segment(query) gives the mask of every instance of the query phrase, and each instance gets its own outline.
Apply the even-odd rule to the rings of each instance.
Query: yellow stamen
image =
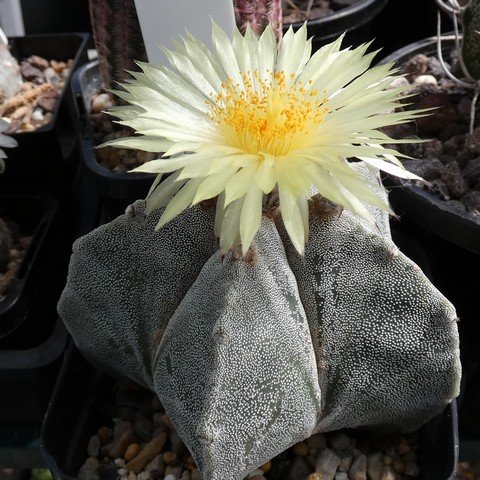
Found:
[[[251,154],[265,153],[274,156],[281,156],[305,145],[306,140],[314,127],[322,123],[324,116],[328,111],[328,100],[325,96],[320,97],[318,91],[299,82],[293,83],[294,74],[286,76],[285,72],[268,72],[267,81],[261,78],[258,71],[254,71],[252,75],[248,72],[241,75],[246,88],[242,89],[230,79],[222,83],[220,92],[212,99],[208,114],[213,122],[220,128],[228,144]]]

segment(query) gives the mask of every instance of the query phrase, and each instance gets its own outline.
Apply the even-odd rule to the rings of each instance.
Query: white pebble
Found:
[[[334,480],[348,480],[348,476],[347,473],[343,472],[337,472],[335,475]]]
[[[176,475],[170,474],[168,475],[163,479],[166,480],[176,480],[178,479],[174,476]]]
[[[389,86],[389,88],[395,88],[402,87],[410,85],[410,83],[407,78],[403,77],[398,77],[393,80]]]
[[[123,468],[119,468],[121,469],[117,469],[119,470],[117,471],[119,475],[123,477],[123,476],[127,476],[128,474],[127,470]]]
[[[433,85],[437,85],[438,83],[435,77],[431,75],[419,75],[419,76],[415,78],[414,82],[417,84]]]
[[[113,103],[110,96],[108,94],[104,93],[96,96],[92,99],[92,102],[91,107],[93,112],[99,112],[106,109],[113,107]]]
[[[329,449],[325,449],[317,459],[316,462],[315,471],[321,474],[322,480],[333,480],[337,469],[340,463],[340,457],[336,453]]]
[[[124,467],[125,463],[125,460],[122,458],[118,458],[114,460],[114,463],[117,468],[120,468]]]
[[[36,121],[40,121],[44,120],[44,115],[41,109],[35,109],[32,114],[31,116],[31,120]]]

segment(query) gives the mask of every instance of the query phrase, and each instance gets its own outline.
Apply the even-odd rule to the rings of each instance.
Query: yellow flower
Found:
[[[364,204],[370,204],[389,211],[389,206],[373,193],[366,182],[350,166],[346,158],[354,157],[387,172],[404,178],[419,179],[401,166],[397,152],[382,145],[398,143],[376,129],[409,121],[423,112],[393,112],[404,95],[404,88],[388,88],[396,72],[390,64],[368,69],[375,53],[366,54],[369,45],[340,50],[342,38],[322,48],[311,57],[311,40],[307,40],[305,25],[295,33],[290,28],[278,48],[270,26],[259,39],[248,29],[244,37],[236,30],[232,42],[218,26],[213,24],[213,51],[191,36],[176,45],[176,51],[165,51],[172,68],[139,63],[143,73],[133,73],[135,78],[124,85],[126,92],[117,92],[130,106],[115,108],[110,112],[141,135],[113,141],[105,144],[154,152],[164,151],[166,157],[146,163],[135,171],[159,173],[147,199],[147,211],[166,206],[157,228],[161,227],[190,206],[217,196],[217,230],[222,251],[241,245],[246,253],[260,225],[263,207],[268,195],[278,198],[283,221],[294,246],[302,254],[308,234],[308,199],[313,191],[373,222]],[[161,183],[161,173],[174,172]]]

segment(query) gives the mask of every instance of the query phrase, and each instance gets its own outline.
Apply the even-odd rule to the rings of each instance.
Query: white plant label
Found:
[[[187,31],[211,47],[211,19],[219,24],[221,28],[229,34],[232,34],[235,24],[233,5],[232,0],[135,0],[137,12],[149,62],[157,64],[168,64],[166,57],[158,46],[165,46],[173,49],[173,41],[180,36],[184,36]]]

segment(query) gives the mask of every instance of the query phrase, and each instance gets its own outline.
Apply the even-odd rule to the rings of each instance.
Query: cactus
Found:
[[[135,61],[145,61],[147,57],[142,35],[136,11],[134,0],[90,0],[89,4],[91,21],[95,43],[98,54],[101,80],[104,88],[112,89],[115,82],[121,82],[126,78],[127,74],[126,70],[137,70]]]
[[[294,250],[278,210],[263,216],[261,227],[246,257],[232,250],[225,256],[217,252],[213,236],[214,208],[196,206],[185,211],[155,233],[154,227],[163,209],[146,216],[142,200],[129,207],[126,214],[80,239],[75,243],[67,284],[59,304],[59,312],[80,349],[97,365],[138,381],[155,391],[191,452],[205,480],[240,479],[272,457],[315,432],[350,427],[395,426],[406,432],[417,428],[443,409],[458,394],[460,371],[456,315],[453,306],[437,291],[414,263],[399,252],[390,237],[387,214],[374,207],[368,207],[378,222],[376,227],[315,195],[310,201],[310,235],[303,258]],[[371,184],[378,185],[378,171],[364,164],[354,166]]]
[[[16,95],[20,90],[22,82],[22,78],[17,60],[11,55],[7,37],[0,27],[0,103]]]
[[[259,36],[268,24],[272,26],[278,41],[282,36],[282,5],[281,0],[234,0],[234,6],[236,21],[239,29],[243,34],[249,24],[253,31]]]
[[[470,0],[470,2],[465,10],[463,14],[463,33],[462,54],[465,65],[469,73],[475,81],[480,81],[480,0]]]

